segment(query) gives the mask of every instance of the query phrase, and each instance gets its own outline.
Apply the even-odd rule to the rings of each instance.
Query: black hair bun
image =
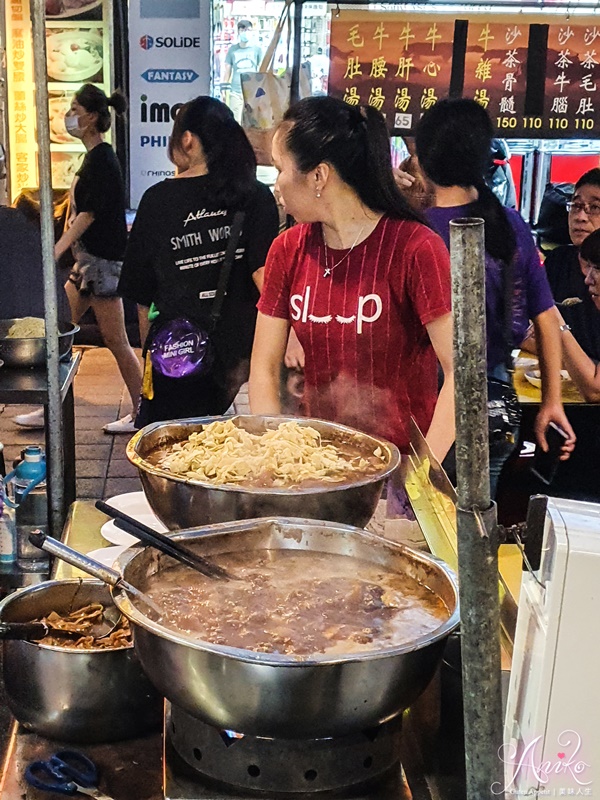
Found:
[[[127,101],[122,93],[117,89],[107,100],[107,105],[114,108],[116,115],[122,115],[126,111],[128,106]]]

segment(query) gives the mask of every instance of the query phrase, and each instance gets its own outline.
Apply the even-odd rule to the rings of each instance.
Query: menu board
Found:
[[[405,131],[412,128],[423,111],[448,94],[450,83],[454,19],[429,16],[425,22],[409,18],[398,25],[398,16],[382,18],[381,14],[373,14],[353,24],[347,23],[340,27],[337,19],[333,19],[330,55],[329,93],[341,95],[351,105],[368,104],[384,112],[395,129]]]
[[[53,189],[66,189],[70,186],[85,154],[85,148],[80,140],[73,137],[65,130],[64,117],[70,106],[74,94],[81,85],[88,82],[98,85],[109,96],[112,91],[109,30],[110,11],[110,0],[46,0],[46,47],[49,102],[52,177]],[[107,142],[112,138],[110,129],[106,135]]]
[[[421,114],[442,97],[459,96],[473,98],[489,111],[498,136],[534,138],[600,138],[600,21],[598,17],[527,16],[523,14],[471,14],[459,19],[437,14],[386,13],[342,10],[332,18],[330,58],[329,93],[353,105],[364,104],[376,107],[385,114],[391,132],[397,135],[412,133]]]
[[[469,21],[468,27],[463,92],[463,96],[474,99],[487,109],[498,130],[503,131],[502,136],[510,136],[523,135],[523,120],[525,116],[525,110],[528,52],[528,26],[521,24],[491,23],[483,20]]]
[[[8,112],[10,136],[9,145],[11,200],[15,198],[23,188],[37,185],[37,170],[35,124],[35,103],[33,74],[32,37],[29,16],[29,0],[7,0],[6,14]]]

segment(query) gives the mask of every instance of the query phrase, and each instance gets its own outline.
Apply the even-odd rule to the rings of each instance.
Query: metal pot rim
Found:
[[[354,662],[373,661],[400,655],[421,649],[445,637],[458,626],[460,619],[457,579],[454,572],[445,562],[429,553],[424,553],[396,542],[385,540],[363,529],[337,523],[308,519],[274,517],[214,524],[215,533],[205,533],[200,537],[204,540],[230,533],[239,532],[241,536],[247,528],[252,528],[259,521],[264,524],[269,522],[314,527],[333,527],[338,530],[345,529],[366,540],[399,552],[406,553],[434,564],[444,575],[453,588],[456,599],[455,608],[449,618],[433,631],[413,640],[408,644],[350,654],[318,655],[308,658],[298,658],[270,653],[260,653],[239,648],[209,643],[194,636],[176,632],[149,619],[132,604],[127,593],[121,589],[110,588],[115,604],[130,621],[151,633],[162,636],[173,643],[251,664],[285,668],[341,665]],[[145,549],[137,545],[129,548],[120,555],[116,562],[122,576],[127,565]],[[194,530],[180,532],[171,538],[184,541],[194,538]]]
[[[90,578],[71,578],[69,579],[52,579],[19,589],[4,598],[0,603],[0,620],[2,620],[4,612],[12,603],[17,602],[22,596],[36,594],[54,586],[88,583],[106,587],[108,592],[109,587],[101,581]],[[90,648],[84,649],[44,644],[37,642],[23,641],[19,644],[37,648],[75,655],[84,656],[91,654],[105,653],[112,654],[121,650],[127,652],[134,648],[133,642],[125,646],[109,648]]]
[[[303,494],[310,495],[364,486],[386,478],[396,469],[400,462],[400,452],[394,444],[384,439],[367,434],[350,427],[329,421],[315,418],[271,415],[236,414],[232,416],[223,416],[190,418],[157,422],[148,425],[136,432],[127,444],[126,453],[128,460],[140,470],[179,483],[232,493],[282,496]],[[191,479],[176,475],[147,462],[137,451],[140,441],[151,433],[162,428],[178,424],[182,427],[189,424],[207,425],[213,422],[229,420],[234,421],[247,418],[274,420],[280,423],[294,421],[307,426],[316,425],[342,434],[346,433],[354,437],[358,435],[371,440],[388,452],[388,464],[385,468],[362,479],[353,481],[332,482],[319,486],[303,488],[255,487],[230,484],[219,484]]]

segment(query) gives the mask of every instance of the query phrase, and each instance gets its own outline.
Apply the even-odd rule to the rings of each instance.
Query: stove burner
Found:
[[[395,767],[399,773],[399,745],[401,717],[373,729],[333,739],[301,740],[271,739],[242,735],[229,731],[221,731],[189,715],[172,705],[166,721],[166,733],[173,750],[195,773],[199,782],[205,777],[236,791],[269,792],[283,797],[293,793],[304,796],[320,792],[340,791],[380,778]],[[165,791],[165,797],[172,796]]]

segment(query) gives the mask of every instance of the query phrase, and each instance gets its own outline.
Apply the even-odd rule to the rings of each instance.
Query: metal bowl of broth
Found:
[[[170,530],[186,529],[202,525],[271,516],[286,516],[329,520],[362,527],[368,523],[376,508],[386,479],[400,463],[400,453],[393,444],[345,426],[317,419],[279,416],[238,415],[231,417],[211,417],[154,423],[137,432],[127,445],[127,458],[138,468],[143,488],[149,503],[157,516]],[[269,429],[276,429],[280,423],[293,421],[318,430],[324,442],[370,456],[378,447],[382,454],[381,467],[374,472],[335,482],[314,482],[314,485],[270,488],[245,485],[207,483],[173,474],[159,467],[157,461],[173,444],[187,440],[191,433],[198,432],[212,422],[230,420],[251,433],[261,433]]]
[[[182,532],[173,536],[200,554],[218,561],[225,554],[239,556],[256,551],[292,550],[304,554],[329,554],[356,559],[357,571],[365,561],[389,573],[413,579],[429,589],[445,605],[444,619],[428,633],[407,638],[396,645],[350,653],[322,653],[300,657],[212,643],[149,618],[124,592],[113,590],[113,600],[133,627],[135,651],[147,675],[161,693],[182,710],[218,728],[266,737],[297,738],[324,738],[366,729],[399,715],[427,687],[441,660],[446,638],[459,623],[458,589],[455,575],[447,565],[429,554],[415,551],[353,527],[313,520],[276,518],[251,520],[212,526],[215,533]],[[151,548],[133,548],[120,555],[118,566],[125,579],[144,590],[176,565],[174,561]],[[193,581],[206,579],[194,573]]]

